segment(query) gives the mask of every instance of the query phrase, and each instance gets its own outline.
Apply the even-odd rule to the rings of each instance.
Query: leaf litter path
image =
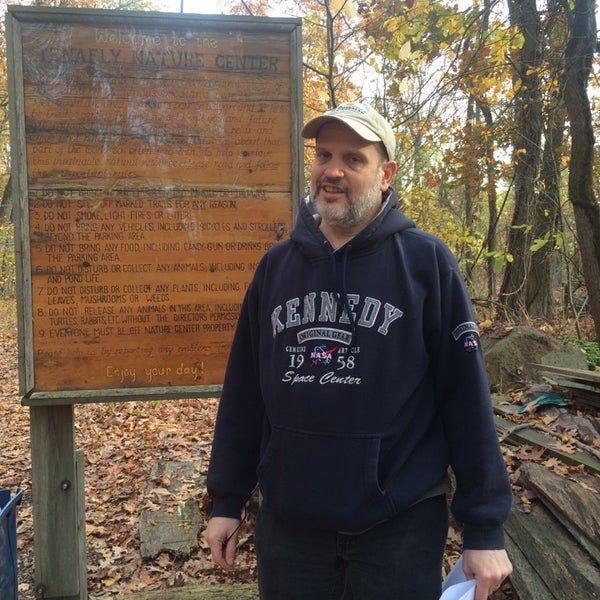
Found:
[[[240,550],[239,569],[233,574],[228,574],[213,566],[206,548],[201,547],[189,557],[161,553],[154,560],[142,561],[138,526],[141,510],[153,510],[160,505],[195,499],[205,508],[205,488],[193,483],[177,488],[177,495],[167,499],[168,487],[148,486],[153,465],[158,461],[195,461],[201,475],[205,474],[217,402],[213,399],[85,404],[75,406],[75,435],[77,448],[85,454],[86,529],[88,588],[91,597],[117,597],[129,593],[204,583],[240,583],[254,580],[255,561],[249,536]],[[18,486],[24,490],[23,500],[18,512],[18,526],[19,596],[21,600],[34,600],[33,561],[33,531],[31,497],[32,492],[29,428],[29,408],[21,406],[18,385],[16,330],[6,329],[0,332],[0,421],[5,424],[0,433],[0,488],[10,488],[13,494]],[[161,498],[157,498],[157,490],[163,490]]]
[[[177,489],[177,495],[165,499],[169,486],[149,486],[153,465],[158,461],[194,461],[201,476],[205,475],[217,404],[217,399],[83,404],[75,406],[75,435],[77,448],[85,454],[85,471],[87,573],[90,598],[117,598],[131,593],[210,583],[247,583],[255,580],[256,572],[252,533],[252,517],[244,524],[235,572],[230,574],[215,568],[201,539],[199,549],[190,556],[178,556],[164,552],[150,560],[143,560],[140,553],[139,522],[141,511],[157,509],[159,502],[163,506],[196,499],[206,517],[206,491],[204,486],[191,483]],[[29,422],[29,408],[21,406],[18,385],[16,329],[10,327],[0,328],[0,419],[5,425],[0,432],[0,488],[10,488],[13,493],[18,486],[24,490],[23,501],[19,508],[17,526],[18,532],[19,600],[34,600],[33,555],[33,525],[32,521]],[[445,571],[449,570],[460,553],[460,533],[451,525],[446,552]],[[509,600],[516,597],[508,582],[493,596],[494,600]],[[161,499],[157,497],[157,489],[162,489]]]

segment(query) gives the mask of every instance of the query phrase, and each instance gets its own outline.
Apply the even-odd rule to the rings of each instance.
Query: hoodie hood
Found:
[[[291,240],[297,244],[304,255],[311,260],[326,259],[330,257],[332,253],[348,253],[362,250],[393,234],[407,229],[416,228],[416,224],[397,209],[398,197],[396,191],[391,187],[383,193],[381,210],[373,220],[351,240],[335,252],[323,234],[320,228],[320,217],[308,196],[303,199],[299,211],[298,218],[291,234]]]

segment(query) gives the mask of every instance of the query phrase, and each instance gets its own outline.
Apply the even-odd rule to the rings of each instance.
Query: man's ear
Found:
[[[394,161],[384,161],[382,165],[383,175],[381,185],[381,190],[384,191],[390,186],[395,174],[397,170],[397,163]]]

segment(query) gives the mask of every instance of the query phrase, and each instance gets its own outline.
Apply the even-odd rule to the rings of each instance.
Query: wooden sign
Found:
[[[11,142],[17,211],[21,389],[27,403],[63,403],[119,399],[214,395],[222,383],[228,353],[244,293],[265,250],[289,235],[293,219],[292,199],[300,197],[301,181],[301,78],[300,20],[12,7],[7,14],[11,111]]]

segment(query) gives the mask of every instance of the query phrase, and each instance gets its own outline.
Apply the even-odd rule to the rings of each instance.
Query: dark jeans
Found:
[[[445,495],[439,495],[417,503],[395,518],[360,534],[343,534],[298,526],[281,519],[263,505],[258,513],[255,531],[255,541],[258,563],[260,600],[438,600],[441,593],[441,572],[448,527],[448,517]]]

